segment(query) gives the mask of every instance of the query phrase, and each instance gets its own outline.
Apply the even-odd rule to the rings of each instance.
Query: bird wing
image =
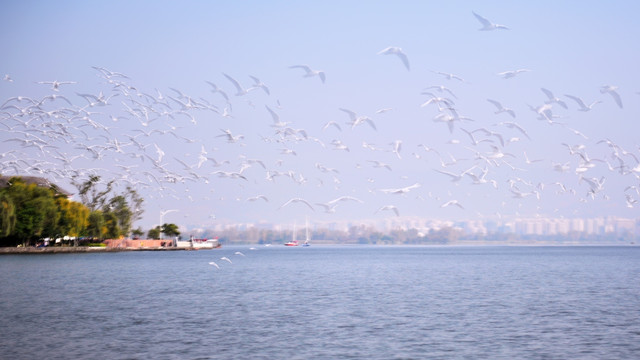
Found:
[[[339,108],[339,110],[340,110],[347,113],[352,121],[355,121],[357,117],[357,114],[349,109]]]
[[[579,106],[581,106],[583,108],[588,108],[582,99],[575,96],[570,95],[566,94],[565,95],[565,96],[577,102]]]
[[[498,110],[502,110],[503,108],[502,104],[497,101],[491,99],[487,99],[487,101],[495,105]]]
[[[294,66],[289,66],[289,68],[300,68],[304,70],[308,73],[312,71],[310,67],[306,65],[292,65]]]
[[[547,89],[543,88],[541,88],[541,92],[542,91],[545,93],[549,100],[553,100],[554,98],[554,97],[551,91]]]
[[[407,69],[408,70],[410,70],[410,66],[408,58],[403,52],[400,52],[396,54],[402,61]]]
[[[279,115],[272,110],[272,109],[267,106],[269,105],[265,105],[266,109],[268,110],[271,115],[274,122],[275,123],[277,124],[279,121]]]
[[[318,75],[321,79],[323,83],[325,82],[326,78],[325,73],[322,71],[318,73]]]
[[[224,73],[223,74],[236,88],[238,93],[241,93],[243,90],[244,89],[240,86],[239,82],[230,76]]]
[[[474,12],[472,12],[473,14],[480,23],[485,27],[490,27],[492,24],[489,20],[481,16]]]
[[[609,91],[608,93],[612,96],[617,104],[620,108],[623,108],[622,101],[620,96],[617,92],[613,91]]]

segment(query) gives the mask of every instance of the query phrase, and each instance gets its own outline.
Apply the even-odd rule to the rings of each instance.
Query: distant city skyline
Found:
[[[632,35],[640,33],[636,18],[640,3],[617,1],[574,4],[548,1],[528,3],[329,1],[318,4],[274,1],[157,3],[149,1],[96,3],[23,1],[0,4],[7,18],[0,26],[0,44],[5,51],[0,71],[0,174],[41,176],[74,193],[73,183],[98,174],[105,183],[114,179],[116,194],[131,185],[144,199],[144,217],[133,225],[147,230],[165,221],[189,229],[205,229],[227,224],[292,223],[391,222],[412,218],[459,222],[545,218],[637,218],[640,198],[640,73],[635,71],[640,55]]]

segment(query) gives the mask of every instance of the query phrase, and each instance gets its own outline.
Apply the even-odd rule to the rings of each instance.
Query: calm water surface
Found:
[[[366,246],[256,247],[245,246],[213,250],[170,252],[135,252],[96,254],[12,255],[0,256],[0,358],[8,359],[640,359],[640,247],[370,247]]]

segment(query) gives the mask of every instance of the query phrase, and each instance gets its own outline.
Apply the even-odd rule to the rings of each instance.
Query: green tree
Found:
[[[118,219],[115,213],[111,212],[103,212],[104,223],[106,230],[104,234],[105,238],[118,239],[122,234],[122,229],[120,228]]]
[[[180,232],[178,226],[174,224],[168,224],[166,223],[162,225],[161,232],[167,236],[170,237],[174,237],[180,235]]]
[[[55,199],[55,194],[53,190],[32,184],[27,184],[18,177],[14,177],[9,180],[10,185],[5,190],[6,195],[11,198],[15,207],[15,228],[11,235],[24,245],[31,245],[37,239],[41,237],[52,237],[58,234],[57,224],[60,216]]]
[[[86,230],[86,235],[93,238],[103,238],[106,234],[107,231],[103,214],[101,210],[94,211],[90,211],[88,218],[88,224]]]
[[[3,191],[0,191],[0,237],[7,237],[14,231],[16,223],[16,210],[12,200],[10,196]]]
[[[131,232],[133,236],[138,238],[144,235],[144,231],[139,227],[137,229],[133,229]]]
[[[118,231],[117,237],[121,236],[125,236],[129,234],[131,228],[133,212],[130,209],[127,202],[125,196],[119,195],[112,198],[105,206],[103,210],[105,214],[112,214],[115,220]]]
[[[71,201],[64,197],[58,197],[56,200],[58,207],[61,213],[60,219],[58,225],[58,231],[62,234],[77,238],[82,235],[84,235],[89,224],[89,216],[90,212],[88,208],[82,204],[74,201]]]
[[[147,236],[148,238],[153,239],[160,239],[160,236],[161,230],[160,226],[156,226],[156,227],[149,230]]]

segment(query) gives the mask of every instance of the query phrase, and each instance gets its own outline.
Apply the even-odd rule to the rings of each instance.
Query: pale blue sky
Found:
[[[138,128],[168,130],[172,126],[191,143],[170,135],[142,137],[149,146],[143,151],[126,144],[123,154],[108,149],[102,159],[76,160],[74,168],[99,167],[104,179],[121,177],[123,166],[136,166],[130,176],[149,183],[148,171],[158,176],[149,159],[142,160],[126,153],[135,152],[156,156],[153,143],[164,149],[166,166],[186,178],[194,178],[175,158],[194,165],[203,145],[209,157],[231,163],[215,169],[208,163],[191,171],[204,177],[166,185],[165,191],[138,185],[147,200],[144,220],[138,223],[146,229],[158,221],[159,209],[180,209],[164,219],[185,226],[208,226],[220,221],[292,223],[308,216],[316,222],[394,217],[391,211],[375,212],[384,205],[397,205],[401,215],[455,220],[517,216],[575,217],[616,216],[637,217],[637,207],[628,207],[626,198],[640,199],[639,194],[627,186],[640,186],[632,155],[622,155],[628,175],[609,170],[606,161],[617,167],[612,148],[598,141],[608,138],[622,150],[640,157],[637,119],[640,113],[638,72],[640,24],[635,20],[640,6],[634,2],[580,2],[446,1],[349,1],[298,2],[288,1],[166,2],[162,1],[62,2],[28,1],[1,4],[0,41],[4,53],[0,71],[14,81],[0,81],[0,99],[22,96],[41,98],[53,91],[37,81],[76,81],[58,91],[78,107],[88,103],[75,93],[117,94],[92,65],[127,74],[132,99],[143,99],[135,91],[157,95],[156,89],[166,96],[176,96],[172,87],[196,99],[204,98],[221,111],[227,106],[221,96],[210,92],[209,80],[229,93],[233,119],[210,111],[192,110],[196,125],[183,116],[163,117],[144,127],[123,109],[136,106],[121,93],[106,106],[91,108],[91,118],[110,127],[109,135],[125,145]],[[435,105],[419,106],[431,97],[420,92],[432,85],[445,85],[458,97],[434,91],[434,95],[450,97],[458,114],[475,120],[456,123],[452,134],[444,123],[432,120],[440,113]],[[15,141],[1,141],[1,151],[17,150],[21,157],[51,169],[64,167],[53,156]],[[552,111],[564,125],[552,125],[538,119],[528,106],[542,106],[546,98],[540,88],[547,88],[567,103],[568,110],[554,103]],[[294,129],[304,129],[312,140],[278,142],[266,104]],[[584,145],[582,155],[600,160],[582,174],[586,179],[606,179],[602,191],[589,197],[590,184],[579,179],[580,156],[561,144]],[[55,139],[49,143],[65,154],[91,154],[78,148],[79,143],[106,144],[108,140]],[[257,89],[244,96],[233,96],[233,86],[223,72],[250,88],[252,74],[270,87],[271,96]],[[473,184],[469,175],[456,182],[433,169],[458,173],[473,167],[472,174],[487,169],[486,180],[496,180],[497,190],[489,184]],[[461,129],[484,128],[521,141],[500,145],[495,137],[475,133],[477,139],[492,139],[475,146]],[[244,158],[263,160],[266,170],[256,164],[242,172],[248,180],[218,178],[213,171],[239,171]],[[377,131],[365,124],[350,130],[348,115],[338,109],[345,108],[374,119]],[[344,195],[355,196],[364,203],[342,202],[331,215],[315,205]],[[397,56],[376,54],[388,46],[402,47],[410,62],[412,71],[407,71]],[[473,11],[511,30],[481,31]],[[492,144],[507,154],[507,163],[474,159],[476,152],[490,157]],[[323,85],[318,77],[304,78],[302,70],[288,67],[304,63],[327,74]],[[625,107],[620,109],[610,96],[599,92],[602,85],[616,85]],[[563,94],[579,96],[587,102],[602,100],[589,112],[577,111],[577,104]],[[467,159],[444,169],[438,154],[424,151],[418,143],[437,149],[445,163],[453,157]],[[220,128],[244,135],[243,144],[225,142]],[[378,190],[400,188],[416,183],[422,185],[404,195],[387,194]],[[488,97],[516,111],[516,119],[505,113],[497,114]],[[316,207],[314,212],[300,202],[277,209],[293,197],[301,197]],[[514,129],[496,123],[514,121],[527,130],[530,140]],[[503,79],[496,74],[515,69],[530,69],[510,79]],[[465,79],[466,83],[446,79],[433,71],[453,73]],[[401,159],[389,151],[395,140],[402,140]],[[332,139],[348,144],[350,152],[333,150]],[[13,130],[0,132],[0,140],[25,136]],[[267,170],[293,174],[266,181]],[[569,163],[570,169],[564,174],[554,170],[553,163]],[[457,199],[466,209],[440,206],[450,199]],[[316,163],[339,170],[337,174],[319,172]],[[106,133],[86,125],[80,128],[93,136]],[[373,167],[372,159],[388,163],[393,170]],[[337,121],[343,130],[321,128],[329,121]],[[513,186],[519,192],[540,194],[514,199]],[[386,151],[366,150],[361,143],[371,143]],[[259,194],[267,196],[270,202],[246,200]],[[523,154],[542,160],[528,165]],[[5,156],[3,174],[13,173]],[[283,148],[294,150],[297,156],[280,153]],[[79,122],[55,119],[71,127]],[[115,123],[109,116],[128,116]],[[4,114],[2,123],[15,125]],[[559,194],[560,183],[570,190]],[[584,133],[589,139],[576,135],[571,129]],[[61,108],[68,105],[60,100],[54,104]],[[15,115],[15,108],[1,110]],[[393,109],[377,115],[381,108]]]

